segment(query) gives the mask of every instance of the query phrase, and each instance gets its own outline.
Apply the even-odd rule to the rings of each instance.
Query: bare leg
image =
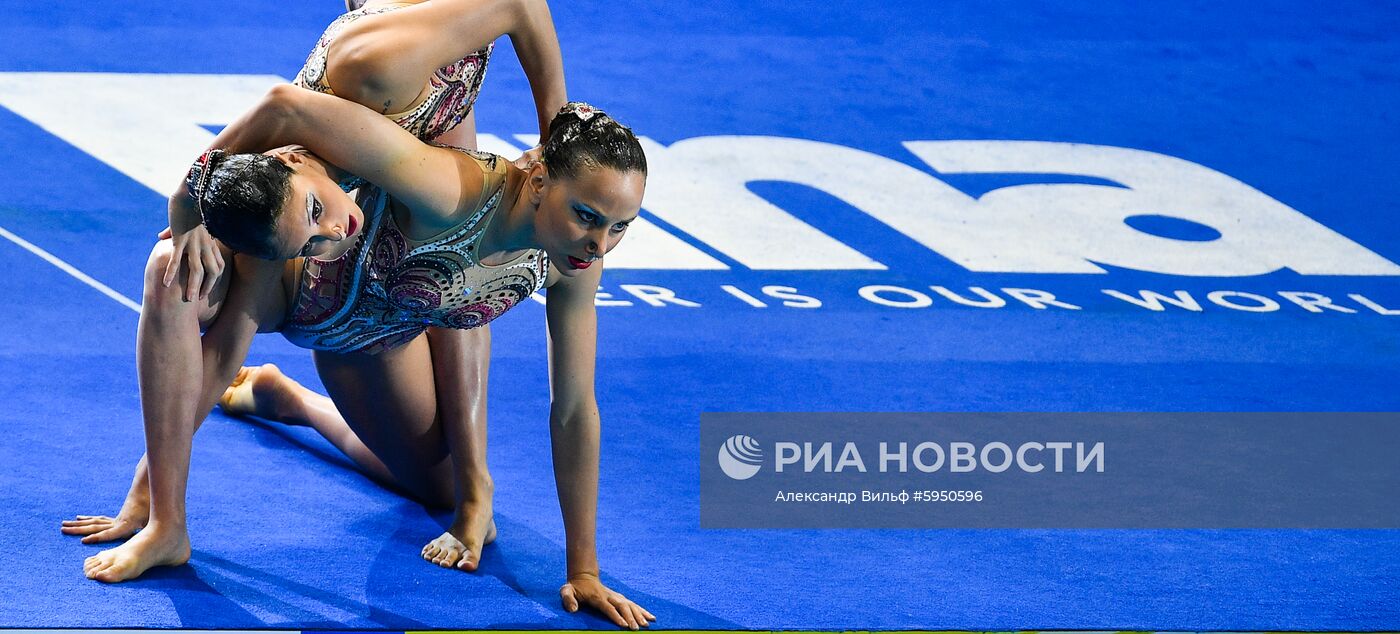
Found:
[[[467,331],[429,330],[441,416],[445,422],[446,438],[454,461],[453,472],[456,494],[453,523],[446,532],[425,546],[422,551],[423,558],[440,565],[474,571],[479,566],[481,549],[496,538],[493,510],[494,485],[486,461],[487,431],[487,392],[490,352],[490,334],[487,326]],[[437,138],[438,143],[471,149],[477,148],[474,112],[468,112],[457,126]]]
[[[287,425],[311,427],[354,462],[364,473],[382,484],[398,487],[398,483],[381,460],[365,445],[348,425],[330,398],[311,390],[283,373],[274,364],[265,364],[260,367],[245,367],[240,369],[232,384],[220,398],[219,405],[227,413],[233,415],[250,415]]]
[[[179,298],[180,289],[164,287],[158,274],[170,255],[158,245],[147,265],[143,306],[138,328],[137,362],[148,454],[155,456],[159,469],[151,470],[147,458],[141,461],[148,466],[148,498],[161,497],[160,511],[137,537],[121,547],[103,552],[86,560],[83,568],[88,578],[113,582],[135,577],[153,565],[178,565],[188,560],[190,549],[184,518],[184,488],[190,455],[196,404],[193,399],[179,396],[196,394],[201,386],[200,373],[189,370],[201,367],[199,332],[199,306]]]
[[[448,530],[423,548],[421,554],[427,560],[442,566],[474,571],[478,568],[482,548],[497,537],[493,516],[494,484],[487,467],[487,382],[490,354],[490,336],[486,327],[466,331],[429,328],[428,335],[432,352],[434,376],[439,406],[439,415],[444,424],[445,440],[452,458],[452,473],[455,496],[454,519]]]
[[[345,423],[369,451],[377,457],[392,477],[392,484],[422,502],[438,506],[449,506],[453,497],[450,458],[439,419],[428,337],[420,336],[404,346],[375,355],[356,353],[338,354],[319,351],[313,352],[318,372]]]
[[[450,503],[455,511],[452,527],[422,549],[423,558],[443,566],[472,571],[479,565],[481,548],[495,539],[492,505],[493,484],[486,466],[486,380],[489,367],[489,330],[485,327],[468,331],[431,329],[410,346],[426,345],[432,370],[433,404],[441,437],[431,433],[394,435],[374,429],[373,435],[383,438],[373,451],[357,434],[330,398],[315,392],[288,377],[271,364],[255,368],[243,368],[219,403],[231,414],[254,415],[276,422],[312,427],[357,464],[363,472],[382,483],[402,490],[430,505],[448,506],[444,491],[453,491]],[[441,470],[410,475],[401,480],[376,453],[436,456],[444,447],[450,456],[450,471],[445,477]],[[410,367],[419,362],[417,352],[408,352],[390,364]],[[324,355],[331,359],[367,355]],[[318,356],[318,365],[332,364]],[[396,416],[387,414],[386,421],[393,421]],[[441,448],[426,446],[441,443]]]
[[[79,515],[76,519],[63,521],[61,531],[65,534],[84,536],[81,543],[92,544],[125,539],[145,527],[149,519],[150,488],[147,456],[143,454],[137,466],[126,498],[117,517]],[[160,273],[154,267],[167,261],[169,240],[156,244],[147,265],[145,299],[151,311],[161,310],[166,313],[188,319],[186,311],[193,310],[198,321],[193,334],[198,337],[199,328],[208,327],[215,319],[227,294],[233,274],[231,267],[216,283],[208,297],[195,303],[183,302],[177,288],[167,289],[158,284],[156,288],[151,287],[151,275]],[[153,328],[165,322],[148,322],[152,329],[144,330],[138,329],[138,347],[151,336],[169,337],[173,340],[183,340],[189,333],[177,336],[169,332],[157,332]],[[232,262],[234,257],[231,251],[223,249],[224,260]],[[195,424],[196,431],[203,421],[201,417]]]
[[[225,278],[207,304],[181,301],[179,287],[164,288],[161,273],[169,256],[168,242],[160,244],[148,262],[142,315],[138,327],[138,367],[148,456],[146,460],[150,514],[147,526],[126,543],[88,558],[83,565],[87,577],[108,583],[134,578],[153,566],[182,564],[189,559],[190,547],[185,521],[185,493],[193,432],[221,389],[231,377],[260,323],[275,323],[280,306],[280,263],[251,264],[244,258],[238,258],[232,275],[241,279],[238,285]],[[226,292],[234,309],[222,315],[219,307]],[[204,316],[215,320],[202,338],[199,331]],[[255,298],[276,297],[275,303]]]

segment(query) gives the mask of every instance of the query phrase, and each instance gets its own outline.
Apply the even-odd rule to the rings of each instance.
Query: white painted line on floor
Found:
[[[0,235],[53,265],[71,276],[88,285],[139,314],[142,306],[55,256],[43,249],[27,241],[0,226]]]

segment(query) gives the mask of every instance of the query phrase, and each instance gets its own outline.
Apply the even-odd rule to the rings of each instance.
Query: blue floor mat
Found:
[[[657,145],[646,218],[716,270],[621,266],[605,274],[603,291],[631,305],[600,307],[598,394],[604,421],[597,546],[605,580],[675,628],[831,629],[1400,630],[1400,530],[701,530],[699,517],[699,414],[717,411],[1396,411],[1400,297],[1400,210],[1400,3],[1186,2],[1151,7],[1137,3],[723,3],[555,3],[571,96],[600,104]],[[366,628],[610,628],[603,618],[560,608],[565,546],[550,465],[543,306],[528,301],[493,325],[490,443],[499,536],[476,575],[437,569],[417,553],[451,521],[369,481],[313,433],[213,414],[196,438],[189,492],[192,563],[111,587],[84,579],[81,560],[99,550],[59,534],[58,521],[77,513],[115,513],[143,447],[133,353],[137,313],[11,240],[0,241],[0,363],[1,499],[9,510],[0,521],[0,627]],[[143,264],[164,217],[164,199],[115,159],[97,155],[11,100],[10,88],[41,72],[293,76],[320,30],[339,12],[338,2],[153,3],[21,2],[0,1],[0,226],[130,300],[140,301]],[[875,217],[921,207],[934,193],[977,206],[972,224],[1012,193],[1072,216],[1100,194],[1139,188],[1105,173],[1124,164],[1186,170],[1168,157],[1211,173],[1150,200],[1127,225],[1158,240],[1163,253],[1240,229],[1171,219],[1201,192],[1259,192],[1242,211],[1302,224],[1291,234],[1258,229],[1249,259],[1179,258],[1154,270],[1133,259],[1156,250],[1106,250],[1118,227],[1084,247],[1067,238],[1054,247],[1101,272],[1057,273],[979,264],[947,247],[957,228],[923,236]],[[1133,149],[1129,159],[1050,172],[929,165],[910,141],[1040,141],[1072,158],[1081,146]],[[536,126],[524,74],[503,41],[477,107],[478,130],[508,141]],[[715,204],[688,208],[681,175],[719,179],[691,148],[718,137],[736,152],[775,157],[773,170],[699,192]],[[1009,202],[983,244],[956,243],[1001,257],[1047,252]],[[766,207],[781,210],[833,242],[770,236],[756,215],[720,224],[698,217]],[[320,390],[309,353],[263,335],[250,354]],[[1201,308],[1151,310],[1103,291],[1188,293]],[[878,263],[805,270],[764,259],[796,261],[816,253]],[[996,309],[956,304],[931,286],[974,297],[976,286],[1007,302]],[[1307,309],[1280,292],[1317,292],[1352,312]],[[1077,308],[1030,306],[1005,288],[1042,290]],[[640,286],[662,287],[694,305],[651,306]],[[806,159],[812,182],[793,182],[784,165]],[[989,144],[962,160],[1012,161]],[[821,143],[798,153],[773,139]],[[909,189],[844,186],[908,182]]]

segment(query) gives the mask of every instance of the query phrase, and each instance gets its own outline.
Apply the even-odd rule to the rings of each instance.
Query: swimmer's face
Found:
[[[325,260],[333,260],[344,254],[355,242],[355,238],[364,228],[364,216],[352,198],[340,189],[319,164],[303,160],[289,163],[296,173],[291,179],[290,187],[291,191],[277,219],[272,245],[277,259],[293,259],[299,257],[312,257]]]
[[[574,277],[613,249],[624,236],[629,225],[639,215],[645,186],[645,173],[638,171],[623,172],[607,167],[582,168],[576,177],[551,179],[543,163],[536,163],[529,172],[530,194],[538,206],[535,222],[535,237],[559,271],[565,276]]]

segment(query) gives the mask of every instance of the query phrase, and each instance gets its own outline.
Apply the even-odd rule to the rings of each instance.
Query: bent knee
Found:
[[[174,251],[173,240],[169,238],[163,238],[154,244],[149,255],[146,269],[149,275],[153,267],[159,267],[163,273],[164,268],[174,256]]]
[[[201,327],[206,326],[213,318],[228,286],[229,269],[225,269],[214,282],[208,296],[197,302],[184,302],[185,286],[189,283],[187,267],[181,263],[171,284],[167,286],[164,281],[167,270],[176,257],[172,239],[162,239],[153,246],[145,268],[142,297],[144,306],[166,309],[176,307],[196,309]],[[232,254],[223,249],[226,258],[230,258]]]
[[[146,301],[159,300],[165,297],[179,298],[181,290],[177,287],[181,284],[172,284],[168,287],[163,283],[166,273],[175,256],[172,239],[162,239],[154,245],[148,258],[144,274],[144,286],[143,295]]]

